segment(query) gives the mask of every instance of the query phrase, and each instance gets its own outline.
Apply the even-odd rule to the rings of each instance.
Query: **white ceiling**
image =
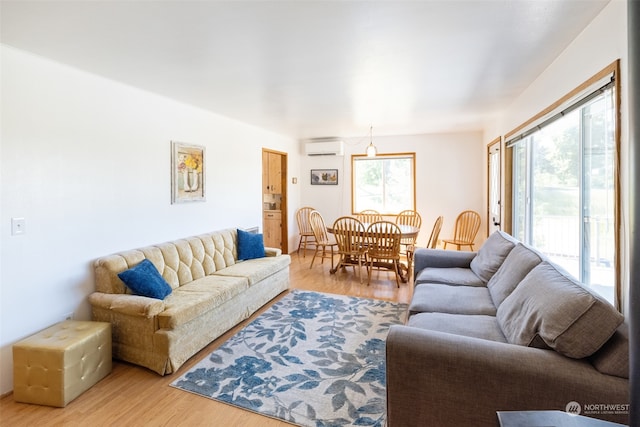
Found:
[[[235,119],[297,138],[368,135],[370,124],[376,134],[405,134],[480,129],[484,120],[503,110],[551,63],[607,4],[607,0],[289,1],[2,1],[0,14],[2,43]]]

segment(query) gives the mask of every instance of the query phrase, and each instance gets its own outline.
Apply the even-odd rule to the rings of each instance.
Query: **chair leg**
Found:
[[[395,260],[393,261],[395,266],[394,270],[397,287],[398,288],[400,287],[399,280],[399,268],[400,270],[399,260]]]
[[[333,274],[337,273],[337,272],[340,267],[342,263],[342,255],[339,254],[340,258],[339,257],[338,263],[335,268],[330,270],[330,273]]]
[[[413,252],[408,252],[407,255],[407,273],[409,276],[412,269],[413,259]]]
[[[314,255],[311,262],[310,266],[310,270],[313,266],[313,264],[318,252],[318,248],[317,246],[315,252],[314,250]]]
[[[302,244],[303,236],[304,235],[300,235],[299,243],[298,245],[297,252],[299,255],[301,244]]]

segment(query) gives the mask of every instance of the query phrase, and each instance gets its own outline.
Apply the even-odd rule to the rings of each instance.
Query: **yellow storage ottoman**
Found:
[[[111,372],[112,367],[111,324],[106,322],[80,321],[67,320],[57,324],[19,342],[13,345],[14,399],[18,402],[31,403],[59,407],[63,407]]]

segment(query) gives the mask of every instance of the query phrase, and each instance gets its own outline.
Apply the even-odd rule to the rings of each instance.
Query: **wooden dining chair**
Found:
[[[439,216],[434,223],[429,239],[427,243],[426,248],[435,249],[437,248],[439,235],[442,227],[443,221],[443,216]],[[407,251],[406,255],[407,259],[407,268],[410,275],[414,256],[417,245],[415,244],[407,247]]]
[[[348,265],[355,267],[357,265],[361,284],[362,282],[362,265],[367,266],[367,249],[365,243],[365,226],[356,218],[348,216],[337,218],[332,227],[338,247],[338,252],[340,258],[334,272]]]
[[[303,250],[303,257],[307,256],[306,255],[307,244],[315,244],[315,239],[313,231],[310,224],[309,217],[310,213],[315,209],[312,207],[300,207],[296,213],[296,219],[300,236],[297,251],[298,254],[302,246]]]
[[[331,268],[333,271],[334,261],[334,249],[337,249],[338,245],[334,237],[329,235],[323,217],[317,210],[312,210],[309,216],[310,223],[315,239],[315,251],[310,266],[312,268],[317,255],[320,253],[321,265],[326,257],[331,259]],[[326,252],[329,247],[330,253]]]
[[[378,211],[370,209],[371,210],[366,210],[359,212],[355,214],[356,218],[361,222],[365,224],[370,224],[374,222],[383,221],[382,215]]]
[[[444,248],[445,250],[448,244],[455,245],[459,251],[462,246],[469,246],[471,251],[473,251],[474,241],[481,224],[481,218],[480,214],[472,210],[466,210],[459,214],[456,220],[453,238],[447,239],[443,239]]]
[[[407,225],[415,227],[419,229],[421,228],[422,220],[421,216],[417,211],[413,210],[405,210],[396,215],[396,224],[401,225]],[[415,237],[406,237],[401,239],[401,254],[407,255],[408,248],[415,245],[418,236],[416,233]]]
[[[386,268],[381,265],[375,263],[391,263],[395,274],[396,282],[398,288],[400,287],[399,280],[400,258],[401,231],[397,224],[389,221],[381,221],[370,224],[367,230],[367,256],[369,260],[368,277],[368,284],[370,284],[371,278],[371,273],[373,268]]]
[[[426,247],[429,248],[433,249],[437,248],[438,240],[440,232],[442,227],[443,221],[443,216],[439,216],[436,220],[433,226],[428,242]]]

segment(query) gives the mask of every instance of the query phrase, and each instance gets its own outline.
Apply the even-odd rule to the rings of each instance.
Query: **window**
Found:
[[[605,80],[596,81],[576,100],[567,107],[552,113],[538,125],[506,142],[512,150],[512,235],[534,246],[585,284],[616,305],[619,299],[619,281],[616,263],[618,211],[617,160],[617,124],[615,74],[609,73]]]
[[[415,153],[404,153],[400,154],[385,154],[374,157],[367,157],[363,155],[352,155],[352,212],[355,213],[372,208],[383,214],[394,214],[407,209],[415,210]]]

